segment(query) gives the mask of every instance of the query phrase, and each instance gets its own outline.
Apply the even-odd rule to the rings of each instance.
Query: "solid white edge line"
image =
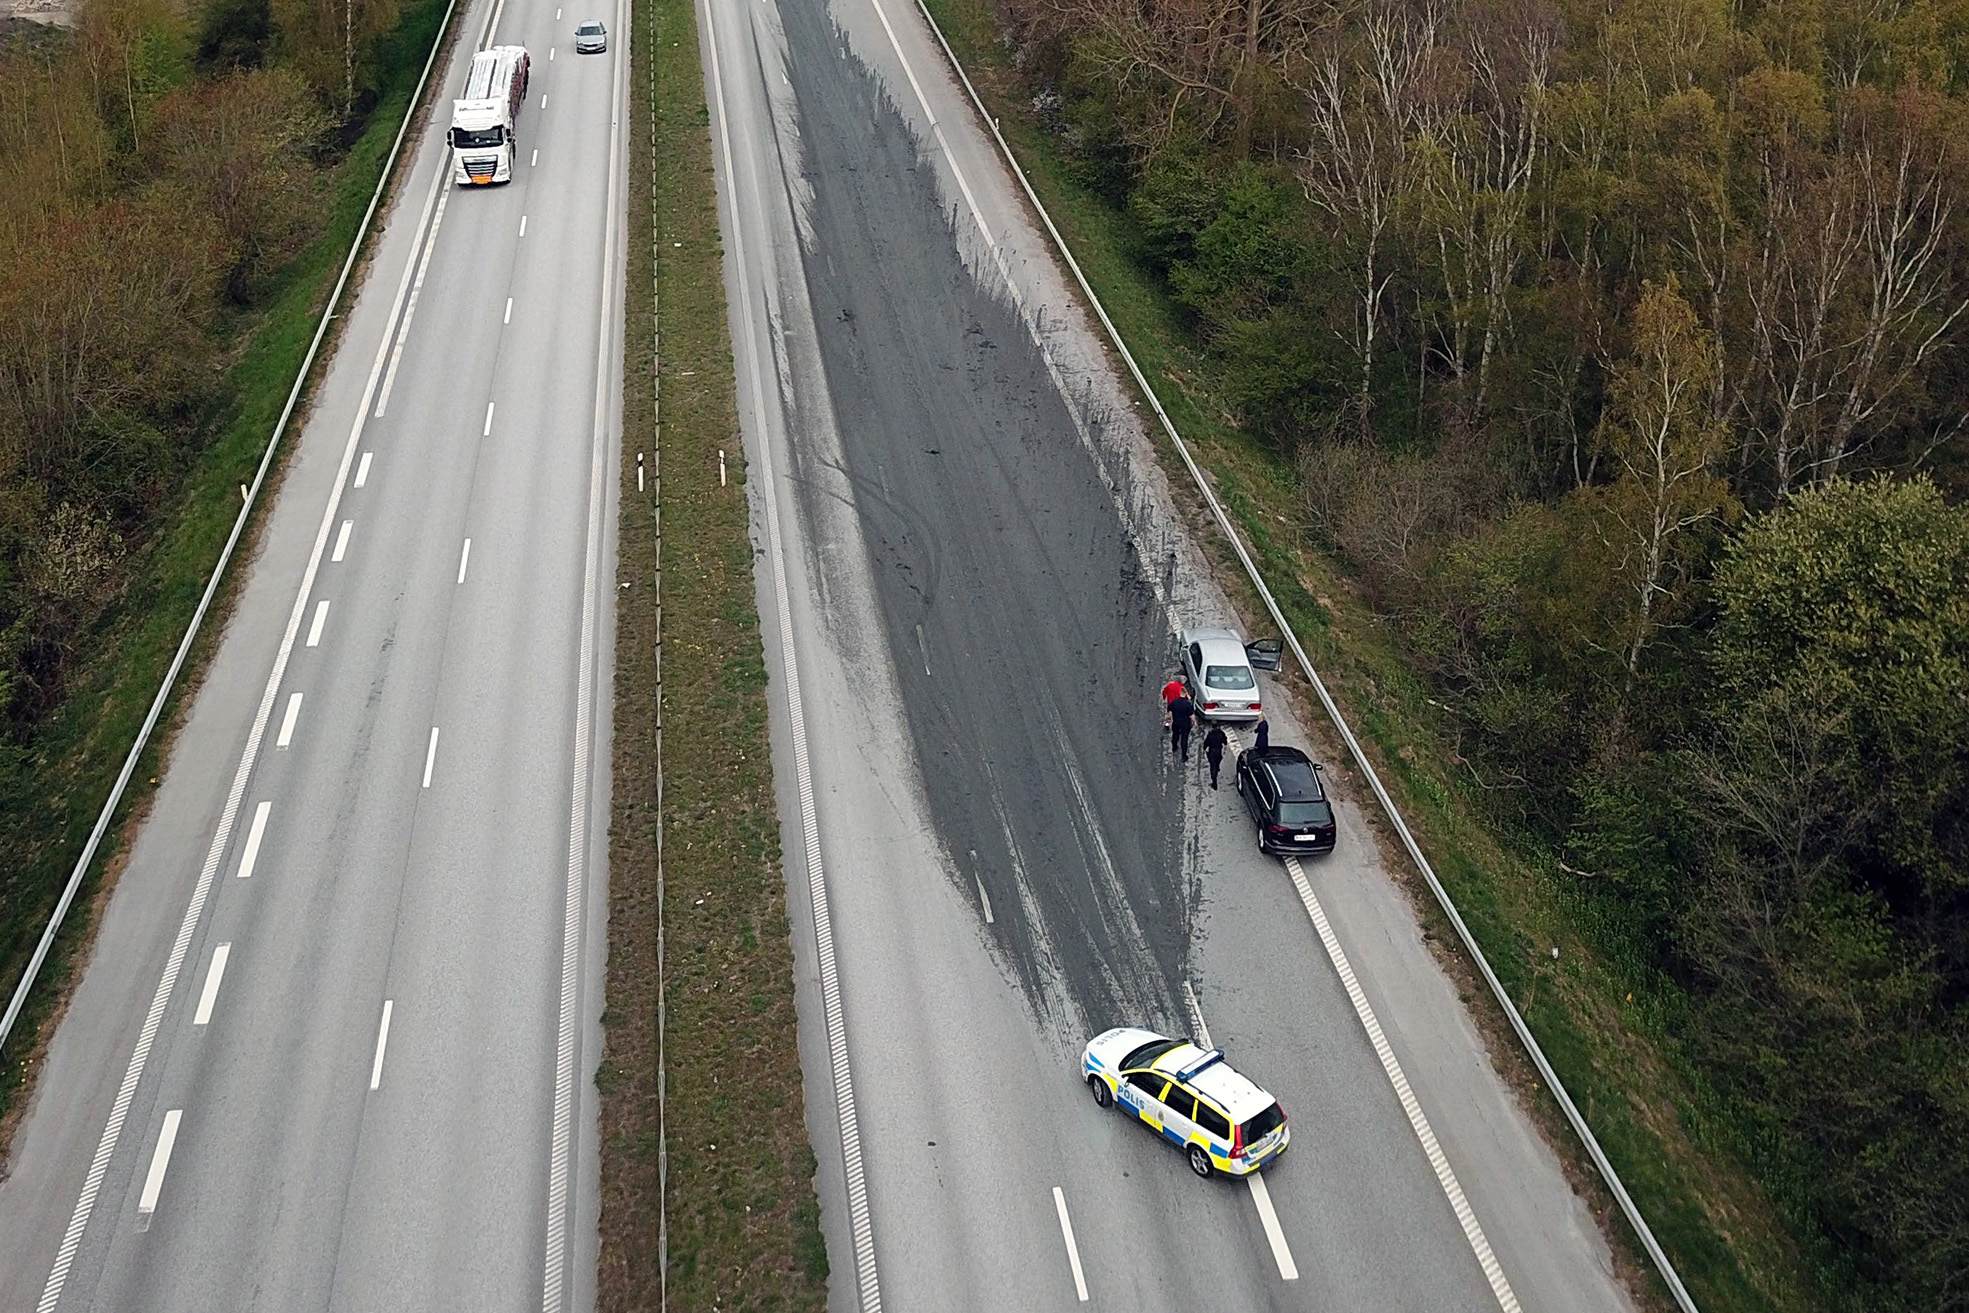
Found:
[[[1079,1302],[1087,1302],[1090,1297],[1062,1188],[1055,1185],[1052,1192]]]
[[[373,452],[363,452],[352,486],[358,489],[365,487],[373,456]]]
[[[462,585],[466,579],[472,540],[468,537],[464,539],[457,579],[457,584]]]
[[[608,418],[609,388],[621,365],[619,338],[612,331],[620,309],[611,296],[621,233],[617,224],[627,166],[620,127],[625,114],[629,60],[620,59],[613,70],[607,185],[602,253],[603,284],[598,315],[598,348],[591,426],[590,473],[578,656],[574,744],[555,1069],[555,1081],[542,1280],[542,1313],[561,1313],[568,1299],[568,1218],[572,1210],[576,1097],[576,1062],[582,921],[586,889],[592,751],[598,611],[608,473],[615,467]],[[632,26],[622,18],[627,0],[617,0],[616,16],[625,40]]]
[[[759,438],[760,476],[778,631],[780,662],[789,715],[789,735],[799,802],[824,1018],[830,1052],[848,1208],[848,1219],[862,1313],[880,1313],[881,1297],[850,1061],[818,827],[816,804],[807,744],[772,457],[772,432],[758,355],[760,340],[751,303],[742,229],[738,219],[738,179],[733,158],[714,16],[709,0],[700,0],[718,118],[719,141],[727,182],[727,212],[731,214],[731,268],[738,289],[739,313],[751,359],[750,380],[754,421]]]
[[[1372,1046],[1503,1313],[1519,1313],[1520,1306],[1398,1060],[1296,855],[1282,859]]]
[[[209,1023],[229,956],[231,944],[227,942],[217,945],[208,969],[208,973],[198,1001],[193,1022],[194,1026],[203,1026]]]
[[[290,696],[276,740],[276,748],[286,748],[290,746],[297,719],[303,700],[303,694],[297,690]]]
[[[331,558],[331,562],[340,563],[344,558],[352,529],[352,520],[344,520],[341,526]]]
[[[433,726],[429,737],[426,761],[424,767],[421,787],[426,789],[430,787],[434,768],[435,754],[437,750],[439,738],[439,727]]]
[[[50,1313],[60,1299],[153,1044],[227,844],[319,566],[360,436],[383,359],[380,345],[289,620],[208,853],[146,1017],[37,1307],[37,1313]],[[0,1026],[0,1035],[8,1032],[68,905],[168,696],[239,539],[252,505],[242,509],[197,610],[115,786]],[[254,479],[254,494],[263,485],[277,446],[296,405],[390,177],[455,10],[456,0],[450,0],[369,206]],[[393,302],[385,329],[401,307]]]
[[[143,1185],[138,1207],[139,1218],[147,1218],[155,1212],[182,1118],[182,1109],[172,1109],[165,1113],[157,1144]]]
[[[250,878],[254,871],[271,808],[271,800],[260,801],[256,808],[237,874],[237,878]]]
[[[330,604],[329,599],[323,599],[318,602],[305,645],[310,648],[318,646]]]
[[[373,1060],[369,1084],[369,1090],[374,1091],[379,1090],[393,1010],[393,1000],[387,999],[383,1003],[378,1035]]]
[[[451,191],[447,188],[440,197],[429,227],[422,239],[422,254],[406,267],[406,278],[414,265],[416,275],[395,335],[395,342],[373,415],[378,418],[384,417],[392,392],[412,322],[421,297],[421,292],[435,248]],[[440,169],[433,189],[444,176],[444,170]]]
[[[1299,1273],[1261,1172],[1251,1172],[1245,1177],[1282,1280],[1297,1281]]]

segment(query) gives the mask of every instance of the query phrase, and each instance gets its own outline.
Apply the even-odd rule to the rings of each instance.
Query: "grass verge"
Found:
[[[0,806],[0,994],[11,994],[106,799],[238,514],[240,485],[252,479],[370,200],[446,10],[446,0],[408,0],[399,23],[378,52],[379,99],[363,132],[334,170],[324,231],[284,271],[263,309],[243,327],[222,391],[230,402],[212,421],[213,437],[185,476],[174,507],[159,517],[160,528],[141,548],[129,587],[80,645],[88,652],[69,673],[63,700],[38,733],[30,761],[30,787]],[[236,566],[217,599],[137,772],[0,1061],[0,1155],[27,1088],[27,1078],[61,1008],[132,830],[148,803],[175,724],[195,696],[242,572]],[[272,496],[285,455],[279,454],[248,534],[256,534]],[[251,559],[251,540],[242,543],[235,562]],[[290,452],[304,411],[297,411],[287,448]]]
[[[1555,875],[1554,859],[1489,826],[1478,786],[1456,764],[1455,735],[1390,633],[1358,599],[1342,567],[1305,538],[1291,463],[1240,433],[1213,392],[1213,364],[1186,337],[1163,291],[1132,262],[1125,222],[1087,188],[1033,119],[987,0],[926,0],[1104,304],[1240,529],[1279,601],[1471,928],[1689,1289],[1706,1312],[1819,1309],[1829,1305],[1805,1275],[1809,1267],[1749,1169],[1731,1118],[1680,1053],[1673,1032],[1679,1002],[1655,982],[1593,952],[1592,914]],[[1605,1222],[1622,1268],[1645,1303],[1672,1306],[1601,1183],[1468,963],[1440,946],[1454,943],[1453,933],[1395,843],[1389,843],[1430,933],[1491,1041],[1492,1050],[1564,1159],[1572,1179]],[[1263,614],[1254,594],[1197,505],[1192,524],[1246,615]],[[1179,491],[1189,481],[1171,446],[1157,442],[1165,470]],[[1319,745],[1330,761],[1341,756],[1332,740]]]
[[[639,0],[634,16],[619,579],[618,599],[605,1050],[600,1069],[602,1202],[598,1299],[601,1309],[824,1309],[827,1265],[813,1183],[815,1161],[806,1131],[793,995],[793,968],[768,737],[766,669],[754,601],[743,457],[739,446],[708,121],[692,0]],[[639,453],[647,482],[637,490]],[[720,448],[730,481],[720,481]]]

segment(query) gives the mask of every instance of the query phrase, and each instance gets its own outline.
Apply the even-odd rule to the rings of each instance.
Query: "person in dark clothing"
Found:
[[[1255,739],[1255,750],[1262,753],[1268,747],[1269,727],[1268,719],[1260,719],[1254,727]]]
[[[1203,744],[1204,751],[1209,765],[1211,785],[1213,790],[1218,788],[1219,773],[1227,741],[1227,736],[1221,727],[1213,724],[1206,735]]]
[[[1180,694],[1169,701],[1168,706],[1172,745],[1172,750],[1185,761],[1189,760],[1187,754],[1194,716],[1194,706],[1187,694]]]

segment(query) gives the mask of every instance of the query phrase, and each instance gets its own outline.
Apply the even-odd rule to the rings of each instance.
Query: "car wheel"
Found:
[[[1095,1104],[1104,1109],[1111,1107],[1114,1101],[1113,1092],[1105,1080],[1098,1076],[1090,1075],[1088,1081]]]
[[[1191,1170],[1200,1178],[1207,1179],[1213,1175],[1214,1169],[1209,1153],[1200,1145],[1191,1144],[1188,1149],[1188,1159]]]
[[[1266,850],[1265,828],[1261,822],[1255,826],[1255,838],[1258,848],[1262,851]]]

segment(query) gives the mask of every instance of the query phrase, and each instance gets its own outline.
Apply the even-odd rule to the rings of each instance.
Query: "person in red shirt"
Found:
[[[1185,692],[1185,685],[1180,677],[1172,677],[1162,688],[1161,695],[1166,707],[1178,696]]]

